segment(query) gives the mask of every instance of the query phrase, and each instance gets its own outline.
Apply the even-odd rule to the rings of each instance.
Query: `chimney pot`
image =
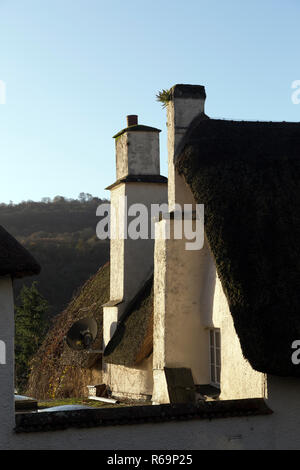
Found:
[[[132,125],[137,125],[138,123],[138,116],[136,115],[128,115],[127,118],[127,127],[134,126]]]

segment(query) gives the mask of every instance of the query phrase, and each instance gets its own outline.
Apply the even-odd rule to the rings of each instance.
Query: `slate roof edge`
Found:
[[[136,124],[134,125],[133,125],[123,129],[114,135],[113,138],[116,138],[120,136],[126,132],[156,132],[160,133],[161,131],[160,129],[153,127],[144,125]]]
[[[137,183],[141,182],[146,183],[167,184],[168,180],[169,179],[164,176],[160,175],[128,175],[124,177],[117,180],[112,184],[104,189],[109,190],[122,183]]]
[[[101,409],[35,413],[26,413],[16,415],[16,422],[15,433],[21,433],[40,432],[60,430],[64,430],[70,428],[85,428],[119,425],[154,423],[173,421],[213,419],[256,416],[261,415],[271,415],[273,412],[267,405],[263,399],[244,399],[240,400],[230,400],[202,402],[196,405],[192,404],[173,404],[159,405],[131,406],[119,408],[109,408]]]

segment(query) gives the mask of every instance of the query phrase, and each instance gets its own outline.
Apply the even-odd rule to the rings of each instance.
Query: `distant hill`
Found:
[[[96,236],[96,226],[99,220],[96,214],[97,206],[106,201],[81,192],[77,201],[58,196],[53,199],[45,198],[39,202],[28,201],[17,204],[0,204],[0,224],[21,242],[33,255],[41,265],[42,271],[39,276],[15,281],[14,286],[16,299],[24,282],[28,285],[34,280],[39,281],[38,289],[48,301],[51,307],[50,316],[53,317],[63,311],[82,284],[102,266],[109,260],[109,241],[100,241]]]

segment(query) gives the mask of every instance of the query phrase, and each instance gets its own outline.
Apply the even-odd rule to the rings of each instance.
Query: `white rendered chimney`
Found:
[[[130,175],[160,175],[159,141],[159,136],[160,130],[152,127],[140,125],[138,123],[138,115],[129,115],[127,118],[127,128],[122,130],[114,136],[115,140],[116,156],[116,166],[117,180]]]
[[[204,86],[196,85],[191,85],[177,84],[171,88],[171,98],[167,106],[168,147],[168,194],[169,210],[172,211],[176,203],[183,204],[193,203],[194,199],[190,190],[183,181],[182,177],[176,174],[175,167],[174,156],[177,147],[193,119],[199,114],[204,112],[204,108],[206,95]]]
[[[154,240],[151,236],[151,205],[167,203],[167,178],[160,175],[159,135],[160,130],[149,126],[139,125],[137,116],[133,115],[127,117],[127,127],[115,135],[116,161],[117,181],[107,188],[111,191],[111,215],[116,214],[117,237],[110,240],[110,302],[104,309],[104,346],[106,346],[114,331],[111,325],[116,324],[127,305],[134,297],[153,271],[154,257]],[[128,232],[129,224],[135,219],[135,215],[128,216],[128,211],[136,204],[142,204],[148,232],[148,237],[133,239]]]

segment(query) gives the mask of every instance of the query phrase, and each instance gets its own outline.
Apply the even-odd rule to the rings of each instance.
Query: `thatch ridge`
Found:
[[[128,307],[121,318],[115,333],[108,344],[104,352],[104,362],[132,367],[140,363],[152,353],[153,347],[153,274],[145,283]]]
[[[197,202],[205,205],[205,230],[240,341],[243,353],[255,370],[281,376],[300,376],[300,367],[291,363],[292,342],[300,337],[300,312],[298,295],[300,284],[300,188],[300,123],[247,122],[227,121],[208,119],[198,116],[188,130],[177,153],[177,171],[183,176],[190,187]]]
[[[4,276],[9,275],[13,278],[21,278],[25,276],[35,275],[39,274],[41,269],[39,265],[32,255],[10,234],[0,225],[0,276]]]

